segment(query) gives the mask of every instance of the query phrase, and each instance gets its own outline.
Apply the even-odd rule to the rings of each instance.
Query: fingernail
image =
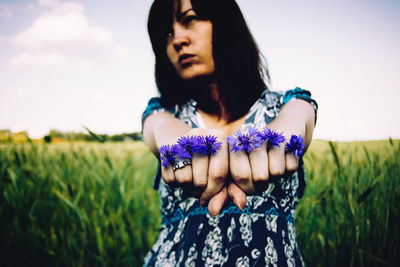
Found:
[[[243,210],[243,208],[241,206],[240,200],[239,202],[236,197],[235,199],[234,197],[234,203],[237,208],[241,210]]]

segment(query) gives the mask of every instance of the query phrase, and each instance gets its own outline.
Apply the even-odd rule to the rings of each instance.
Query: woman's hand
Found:
[[[244,151],[232,152],[230,148],[230,172],[235,183],[247,194],[251,194],[265,190],[268,187],[268,179],[288,176],[294,173],[298,168],[299,162],[299,158],[291,153],[287,153],[285,149],[286,145],[289,141],[292,134],[301,135],[304,139],[304,145],[303,154],[307,149],[311,141],[314,127],[315,117],[315,113],[313,107],[306,101],[296,99],[292,99],[283,107],[276,119],[271,122],[267,127],[285,136],[285,142],[277,146],[270,146],[268,149],[268,143],[264,143],[259,147],[247,153]]]
[[[234,184],[227,185],[227,177],[229,168],[228,149],[225,136],[222,131],[216,130],[206,130],[198,128],[193,129],[180,120],[173,117],[171,113],[167,112],[158,112],[147,117],[144,124],[143,133],[144,140],[155,155],[159,157],[159,150],[162,145],[174,145],[180,136],[215,135],[222,144],[218,152],[214,155],[209,156],[196,153],[193,155],[192,164],[180,169],[174,171],[172,166],[166,167],[162,166],[162,176],[165,182],[170,185],[176,187],[181,187],[191,192],[192,195],[200,199],[200,203],[204,206],[208,205],[208,208],[211,215],[217,215],[220,211],[228,199],[232,199],[237,207],[243,209],[246,202],[246,195],[239,187]]]
[[[173,170],[172,166],[166,167],[162,166],[162,176],[165,182],[170,185],[176,187],[180,187],[189,192],[195,197],[199,198],[201,206],[208,206],[209,213],[213,216],[217,215],[221,210],[226,202],[231,199],[238,208],[243,209],[246,202],[246,194],[234,183],[227,181],[229,167],[228,146],[224,133],[220,130],[207,130],[196,128],[189,131],[185,136],[213,136],[217,137],[218,142],[222,142],[218,152],[213,155],[207,155],[200,153],[193,153],[192,158],[192,164],[179,169]]]
[[[201,205],[207,205],[211,215],[217,215],[230,198],[238,208],[243,209],[246,203],[246,194],[251,194],[267,189],[269,178],[280,177],[291,174],[298,169],[298,158],[285,151],[285,142],[279,146],[268,149],[266,143],[249,153],[243,152],[232,153],[226,143],[226,137],[219,131],[208,132],[202,129],[192,129],[185,123],[175,118],[169,112],[161,112],[149,116],[145,122],[143,131],[144,139],[154,154],[158,156],[158,151],[161,145],[174,144],[180,136],[189,135],[200,135],[213,134],[224,144],[215,156],[194,155],[191,165],[174,171],[172,167],[162,169],[162,176],[166,183],[175,186],[181,186],[186,190],[190,190],[194,196],[199,196]],[[281,110],[277,118],[267,126],[272,129],[284,133],[287,141],[293,133],[304,137],[304,153],[310,144],[314,127],[315,115],[313,107],[304,100],[291,99]]]
[[[167,184],[177,187],[181,187],[186,190],[190,190],[194,195],[200,199],[200,204],[204,205],[223,188],[228,172],[228,149],[225,136],[224,136],[222,131],[216,130],[207,130],[196,128],[187,132],[184,136],[207,136],[211,135],[217,137],[218,142],[221,142],[221,146],[218,151],[218,152],[213,155],[207,155],[196,152],[192,154],[192,164],[179,169],[173,170],[172,166],[166,167],[162,166],[162,176]],[[178,138],[173,142],[177,144]]]

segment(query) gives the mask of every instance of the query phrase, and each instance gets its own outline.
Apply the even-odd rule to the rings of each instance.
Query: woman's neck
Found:
[[[218,89],[218,85],[217,81],[213,80],[215,81],[210,82],[209,87],[209,91],[208,89],[210,99],[218,106],[218,112],[215,112],[215,110],[208,110],[206,109],[202,111],[204,112],[211,116],[216,118],[219,121],[226,122],[226,124],[229,120],[229,112],[227,112],[225,105],[224,97],[221,95],[219,90]]]
[[[220,93],[217,82],[211,82],[208,86],[208,91],[207,98],[202,101],[198,107],[198,111],[202,118],[205,124],[208,129],[220,129],[224,131],[227,136],[232,134],[244,123],[245,116],[242,117],[234,121],[230,121],[230,115],[225,106],[224,97]]]

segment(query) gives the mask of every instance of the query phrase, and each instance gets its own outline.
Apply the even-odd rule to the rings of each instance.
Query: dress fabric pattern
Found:
[[[295,237],[295,227],[294,223],[295,209],[304,189],[305,181],[303,164],[301,160],[299,170],[290,177],[271,180],[267,189],[260,193],[248,197],[246,206],[243,211],[235,207],[231,200],[218,215],[213,218],[208,212],[207,208],[200,205],[198,199],[186,195],[182,189],[169,187],[161,178],[158,184],[158,190],[161,202],[162,223],[157,241],[150,252],[146,255],[143,266],[305,266],[303,261]],[[278,114],[283,104],[284,92],[273,92],[265,90],[247,114],[244,125],[240,128],[243,130],[252,125],[259,127],[264,127],[272,121]],[[193,127],[206,127],[201,117],[197,110],[195,101],[191,100],[179,107],[175,115]]]

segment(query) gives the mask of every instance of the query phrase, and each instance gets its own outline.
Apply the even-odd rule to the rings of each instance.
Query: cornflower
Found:
[[[162,145],[160,148],[159,153],[160,151],[160,159],[162,163],[162,166],[168,168],[169,165],[173,166],[175,163],[176,158],[178,149],[177,146],[178,145]]]
[[[227,141],[231,147],[231,151],[235,152],[235,153],[239,151],[244,151],[249,154],[252,150],[257,148],[261,146],[263,142],[259,136],[257,134],[257,130],[254,126],[250,126],[248,129],[247,133],[243,133],[240,129],[233,135],[228,136]]]
[[[216,136],[210,135],[206,135],[208,136],[197,136],[197,144],[194,152],[202,153],[200,154],[211,156],[211,155],[215,155],[222,145],[222,142],[218,142],[218,140]]]
[[[195,150],[198,145],[198,139],[194,136],[183,136],[179,138],[177,142],[177,155],[182,158],[192,159],[193,153],[196,152]]]
[[[288,153],[292,153],[294,156],[299,158],[303,153],[304,145],[304,140],[302,136],[301,135],[297,136],[298,135],[292,135],[290,139],[289,143],[286,144],[286,150]]]
[[[281,142],[282,144],[285,140],[283,133],[280,133],[272,129],[266,128],[265,128],[261,131],[259,131],[258,130],[257,135],[263,142],[268,141],[267,145],[269,149],[275,146],[278,147],[279,147]]]

